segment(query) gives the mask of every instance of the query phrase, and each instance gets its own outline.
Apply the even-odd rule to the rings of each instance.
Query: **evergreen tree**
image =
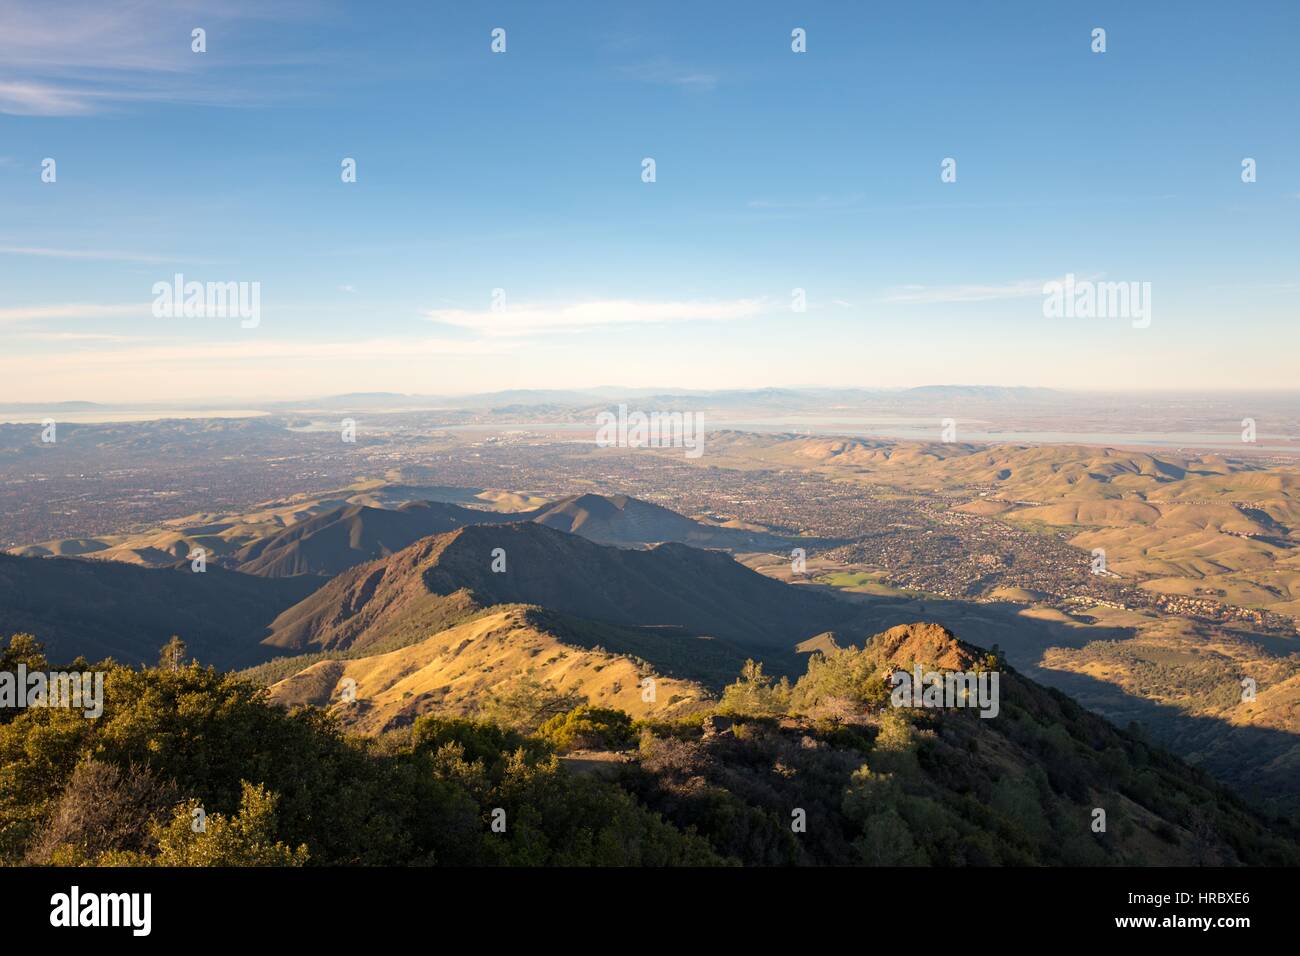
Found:
[[[181,670],[187,650],[187,644],[177,635],[172,635],[168,643],[160,649],[159,668],[174,672]]]

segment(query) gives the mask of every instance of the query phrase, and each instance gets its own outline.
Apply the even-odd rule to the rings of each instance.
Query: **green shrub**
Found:
[[[564,754],[574,750],[624,749],[632,746],[636,740],[631,716],[619,710],[582,705],[565,714],[555,716],[542,725],[537,736]]]

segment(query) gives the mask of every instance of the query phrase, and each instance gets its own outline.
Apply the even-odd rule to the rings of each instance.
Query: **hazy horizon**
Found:
[[[1069,397],[1103,397],[1146,396],[1173,399],[1213,396],[1300,398],[1300,387],[1285,388],[1251,387],[1194,389],[1168,387],[1142,388],[1073,388],[953,381],[891,386],[838,384],[821,385],[768,383],[730,388],[655,385],[573,384],[562,386],[513,386],[501,389],[430,392],[406,392],[389,389],[363,390],[340,390],[324,393],[306,393],[282,396],[266,395],[231,396],[219,395],[176,396],[142,399],[73,396],[60,398],[11,400],[0,397],[0,408],[84,405],[125,408],[156,408],[236,410],[236,406],[256,407],[262,404],[299,405],[351,397],[388,397],[410,400],[455,400],[517,392],[568,394],[576,393],[612,399],[620,397],[685,395],[708,396],[780,391],[795,392],[856,392],[866,394],[901,394],[928,389],[975,389],[993,392],[1035,391]]]

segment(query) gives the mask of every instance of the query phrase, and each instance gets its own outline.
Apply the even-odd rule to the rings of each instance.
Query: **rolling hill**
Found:
[[[266,577],[281,577],[304,574],[333,575],[359,564],[395,553],[421,538],[454,530],[471,524],[496,523],[512,520],[515,516],[431,501],[408,502],[392,509],[353,504],[321,514],[295,524],[269,537],[255,540],[232,555],[232,562],[241,572]]]
[[[253,574],[210,565],[204,574],[194,574],[188,566],[157,568],[75,558],[0,556],[0,619],[8,632],[33,632],[56,660],[110,656],[128,663],[151,662],[171,634],[181,635],[197,658],[222,668],[250,667],[278,654],[311,651],[394,649],[424,639],[500,605],[538,605],[605,628],[593,639],[646,659],[684,666],[684,676],[710,679],[733,671],[744,655],[733,647],[763,648],[780,661],[803,639],[850,618],[854,609],[832,598],[770,579],[741,566],[725,554],[672,543],[639,550],[600,545],[536,522],[456,526],[479,517],[498,523],[510,516],[422,502],[392,509],[353,505],[303,520],[243,552]],[[506,571],[496,574],[490,567],[494,548],[506,549]],[[684,648],[682,639],[714,637],[707,650]],[[551,512],[551,516],[581,514],[592,502]],[[647,505],[669,524],[680,517]],[[345,567],[328,583],[319,575]],[[350,568],[376,551],[383,557]]]
[[[489,526],[477,525],[422,540],[389,557],[350,569],[277,618],[266,643],[283,650],[342,649],[424,637],[486,607],[503,604],[531,604],[590,620],[710,636],[741,646],[781,651],[852,616],[854,609],[828,596],[772,580],[742,566],[725,554],[671,543],[640,551],[599,545],[532,521]],[[493,571],[494,552],[504,554],[504,572]]]
[[[1173,595],[1199,594],[1242,606],[1264,608],[1300,619],[1300,472],[1250,459],[1173,451],[1149,452],[1090,446],[917,442],[845,437],[761,436],[722,431],[711,436],[715,465],[809,468],[832,477],[921,494],[938,489],[972,496],[954,509],[1026,527],[1071,530],[1070,544],[1084,551],[1104,548],[1111,571],[1140,581],[1147,589]]]
[[[358,658],[325,658],[270,686],[271,701],[288,706],[310,704],[331,710],[346,725],[357,731],[375,733],[409,724],[417,717],[425,714],[472,715],[493,691],[508,687],[522,675],[577,693],[594,705],[617,708],[636,717],[668,717],[689,711],[709,698],[708,691],[697,682],[664,676],[645,662],[628,655],[572,643],[566,628],[555,626],[554,616],[538,609],[513,606],[495,609],[404,648]],[[642,679],[653,675],[656,685],[653,701],[643,700]],[[354,680],[355,700],[343,702],[339,689],[345,679]]]
[[[472,525],[530,521],[600,543],[622,547],[642,547],[665,542],[734,549],[774,546],[779,539],[771,535],[704,524],[657,505],[626,496],[583,494],[566,498],[526,512],[495,512],[436,502],[408,502],[394,509],[353,504],[308,518],[246,545],[231,557],[228,563],[246,573],[274,577],[302,574],[333,575],[364,562],[388,556],[422,538]]]
[[[27,557],[81,557],[153,567],[169,567],[201,548],[213,562],[257,576],[280,577],[303,574],[331,576],[358,564],[386,556],[422,538],[468,525],[530,520],[602,543],[626,547],[642,547],[667,541],[728,550],[758,550],[784,547],[786,540],[761,529],[724,526],[694,520],[661,506],[624,495],[580,494],[545,503],[532,495],[496,490],[360,482],[352,487],[320,495],[305,495],[267,503],[242,514],[193,514],[143,532],[55,540],[11,548],[9,553]]]
[[[518,515],[554,529],[580,535],[598,543],[627,547],[672,542],[705,548],[740,549],[759,549],[778,545],[779,539],[772,535],[701,523],[662,506],[624,495],[607,496],[589,493],[567,497],[541,508],[529,515]]]
[[[546,503],[543,499],[507,490],[407,484],[392,481],[362,479],[348,486],[324,492],[295,494],[258,504],[247,510],[235,512],[200,512],[162,521],[157,527],[121,533],[58,539],[11,547],[8,553],[31,557],[76,556],[154,567],[169,567],[201,547],[210,561],[229,562],[240,550],[321,515],[358,505],[376,509],[395,509],[412,502],[434,502],[461,506],[474,515],[531,511]]]

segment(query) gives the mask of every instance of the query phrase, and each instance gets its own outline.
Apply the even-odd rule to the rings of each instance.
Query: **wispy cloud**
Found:
[[[62,85],[57,82],[38,81],[0,82],[0,113],[24,116],[78,116],[94,114],[116,105],[134,102],[167,102],[184,104],[233,106],[253,104],[262,100],[263,95],[254,91],[218,86],[205,89],[175,85],[174,79],[161,83],[140,83],[130,88],[120,83],[99,88]]]
[[[254,85],[223,72],[218,78],[216,64],[232,60],[191,51],[191,30],[200,25],[215,36],[231,37],[238,22],[265,16],[264,8],[242,0],[192,0],[183,4],[167,0],[136,0],[130,3],[105,3],[100,0],[66,0],[55,7],[46,0],[3,0],[0,4],[0,114],[46,116],[77,116],[95,113],[134,101],[200,103],[234,105],[262,100],[265,94]],[[276,18],[299,16],[297,4],[275,5]]]
[[[0,82],[0,112],[12,115],[65,116],[81,115],[92,112],[91,104],[95,98],[95,94],[89,91],[61,88],[52,85],[34,82]]]
[[[719,83],[719,77],[714,73],[704,70],[683,66],[670,60],[660,58],[626,67],[625,72],[637,79],[652,83],[702,91],[712,90]]]
[[[435,309],[426,311],[423,316],[428,320],[471,330],[487,336],[515,336],[554,331],[574,331],[609,326],[650,323],[711,322],[751,318],[761,314],[766,306],[764,299],[692,300],[660,302],[616,299],[556,305],[526,304],[509,305],[501,311],[452,309]]]
[[[40,247],[16,246],[0,246],[0,254],[57,258],[129,262],[145,264],[190,263],[206,261],[196,259],[169,257],[116,250],[76,250]]]
[[[840,209],[851,208],[862,203],[864,196],[860,193],[842,196],[823,195],[808,199],[784,200],[756,199],[747,202],[748,208],[771,210],[795,210],[799,211]]]
[[[912,304],[963,303],[1002,300],[1042,296],[1045,283],[1058,280],[1048,279],[1023,279],[997,284],[975,284],[940,286],[908,285],[897,288],[883,297],[883,302]]]
[[[0,309],[0,324],[47,321],[51,320],[104,318],[128,316],[149,316],[151,307],[149,303],[133,304],[70,303],[63,304],[13,307]]]

